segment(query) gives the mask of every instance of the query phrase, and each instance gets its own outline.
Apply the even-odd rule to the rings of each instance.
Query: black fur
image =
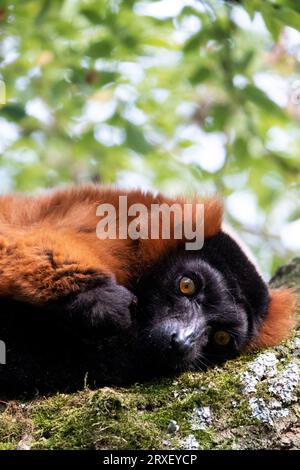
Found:
[[[134,295],[111,279],[104,278],[89,290],[47,305],[43,308],[36,308],[28,304],[8,299],[0,299],[1,322],[0,327],[0,339],[6,343],[6,365],[0,365],[0,393],[10,395],[58,390],[71,391],[82,388],[86,384],[92,387],[110,384],[120,385],[128,383],[134,380],[136,370],[132,360],[132,349],[135,343],[134,332],[131,328],[131,309],[135,308],[135,299]]]
[[[83,291],[76,295],[72,295],[66,299],[60,300],[56,307],[55,303],[47,307],[53,310],[59,309],[63,310],[72,323],[82,324],[83,327],[88,327],[95,328],[95,327],[123,329],[129,328],[131,324],[131,309],[136,303],[136,298],[129,290],[122,286],[117,284],[113,278],[103,277],[103,279],[97,281],[97,284],[91,288]]]
[[[267,311],[269,300],[268,288],[240,248],[228,235],[220,233],[205,242],[203,249],[198,252],[179,250],[168,254],[140,278],[133,293],[138,297],[137,307],[133,294],[110,279],[101,280],[89,290],[41,309],[8,299],[0,299],[1,320],[0,327],[0,339],[6,342],[7,350],[7,365],[0,365],[0,393],[13,394],[26,392],[59,390],[70,391],[83,387],[86,382],[89,386],[122,385],[138,380],[177,373],[183,370],[199,370],[237,356],[254,336]],[[179,279],[186,274],[194,280],[198,288],[197,293],[191,297],[182,296],[178,288]],[[213,333],[218,330],[228,331],[232,337],[228,346],[217,346],[213,340]]]
[[[140,346],[140,353],[144,356],[146,374],[155,375],[185,370],[197,370],[221,363],[240,354],[256,333],[267,311],[269,303],[269,295],[267,286],[252,264],[234,240],[225,233],[220,233],[205,242],[204,247],[198,252],[180,250],[169,254],[140,279],[136,292],[138,299],[138,339]],[[187,276],[195,281],[197,288],[196,294],[190,297],[181,294],[178,287],[181,276]],[[213,338],[216,331],[227,331],[231,338],[228,346],[218,346]],[[179,336],[187,338],[190,347],[178,348],[178,341],[174,346],[174,339]]]

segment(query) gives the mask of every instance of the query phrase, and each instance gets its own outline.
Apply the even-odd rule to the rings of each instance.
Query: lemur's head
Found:
[[[139,334],[139,351],[145,362],[147,371],[162,374],[185,370],[198,370],[221,363],[238,355],[254,341],[259,345],[258,333],[271,312],[271,292],[253,264],[235,240],[223,231],[205,241],[203,248],[196,252],[179,249],[169,253],[139,279],[137,290],[138,303],[137,322]]]

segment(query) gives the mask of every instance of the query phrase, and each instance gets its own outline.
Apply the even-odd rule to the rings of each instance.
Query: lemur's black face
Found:
[[[197,253],[183,251],[172,253],[140,279],[137,290],[138,300],[137,318],[139,335],[140,354],[146,362],[146,370],[152,370],[159,374],[201,369],[222,363],[228,359],[236,357],[245,347],[254,334],[268,302],[267,288],[255,270],[248,271],[249,281],[245,272],[237,276],[226,265],[227,260],[215,252],[216,263],[211,263],[210,255],[222,240],[214,240],[214,248],[210,242],[207,250],[204,249]],[[259,309],[254,312],[251,300],[252,295],[257,295],[261,304]],[[246,258],[241,260],[241,270],[245,269],[244,263]],[[230,256],[234,265],[235,253]],[[251,277],[249,290],[246,289]]]
[[[236,356],[244,347],[248,338],[248,322],[246,312],[242,305],[235,302],[223,275],[204,261],[196,257],[192,259],[178,256],[161,269],[154,270],[147,278],[145,277],[140,285],[141,292],[139,304],[139,323],[141,333],[140,337],[142,348],[153,364],[155,368],[175,370],[198,369],[216,364]]]

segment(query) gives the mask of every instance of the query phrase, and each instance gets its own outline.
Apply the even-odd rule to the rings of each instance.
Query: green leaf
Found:
[[[22,119],[27,115],[23,106],[18,104],[10,104],[2,107],[0,107],[0,114],[1,114],[8,118],[12,120],[16,120],[18,121]]]
[[[229,122],[230,118],[232,114],[232,108],[230,105],[226,104],[216,104],[210,109],[209,116],[211,118],[211,122],[205,125],[205,129],[208,131],[215,131],[224,130],[224,129]]]
[[[99,13],[94,10],[86,8],[84,8],[80,10],[80,13],[84,16],[93,24],[101,24],[103,23],[103,19],[99,14]]]
[[[244,0],[243,3],[244,8],[245,8],[249,15],[252,20],[254,19],[254,17],[256,10],[256,6],[255,2],[252,1],[254,0]]]
[[[111,54],[113,50],[114,46],[112,41],[108,39],[104,39],[102,40],[94,43],[90,46],[86,52],[87,55],[93,58],[109,57]]]
[[[283,8],[278,8],[274,9],[274,16],[281,22],[283,26],[287,25],[294,28],[299,31],[300,29],[300,14],[293,10],[289,8],[287,8],[281,7]]]
[[[233,145],[233,152],[237,160],[243,160],[248,154],[248,144],[245,138],[239,136],[239,137],[236,138]]]
[[[36,25],[37,25],[41,24],[48,13],[51,6],[51,0],[43,0],[45,1],[41,2],[41,6],[39,11],[35,19],[35,21]]]
[[[128,146],[129,147],[133,150],[138,153],[146,154],[147,153],[151,150],[151,146],[147,140],[146,140],[143,132],[142,129],[136,126],[129,123],[128,123],[126,127],[126,136],[127,134],[126,142]]]
[[[263,110],[269,114],[272,114],[279,118],[283,118],[287,116],[282,108],[281,108],[265,94],[262,90],[251,84],[247,84],[242,91],[243,95],[246,100],[250,101]]]
[[[247,69],[251,63],[254,58],[255,54],[255,52],[252,48],[251,50],[246,51],[242,58],[239,60],[235,62],[235,71],[240,73],[244,73]]]
[[[203,66],[199,66],[201,67],[197,67],[192,74],[190,78],[190,82],[194,85],[205,81],[211,77],[212,76],[212,72],[210,68]]]
[[[292,10],[297,12],[300,13],[300,5],[299,0],[277,0],[277,3],[281,5],[286,6],[292,9]]]
[[[198,48],[204,43],[210,39],[208,34],[206,30],[201,30],[190,38],[189,39],[185,44],[184,46],[184,50],[185,52],[189,52],[193,51]]]
[[[265,24],[267,28],[270,32],[275,42],[277,42],[280,34],[282,30],[282,24],[273,13],[272,9],[267,5],[268,6],[262,6],[262,11],[261,11]]]
[[[300,208],[296,208],[298,209],[294,209],[296,210],[292,212],[288,218],[288,221],[291,222],[295,221],[299,219],[300,219]]]

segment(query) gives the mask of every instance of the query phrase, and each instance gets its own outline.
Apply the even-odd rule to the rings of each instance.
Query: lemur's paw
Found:
[[[122,286],[117,284],[113,279],[106,278],[102,284],[79,293],[72,297],[67,303],[66,307],[72,318],[76,321],[78,320],[86,326],[119,329],[126,329],[130,327],[131,323],[131,312],[136,303],[136,298],[129,290]]]

